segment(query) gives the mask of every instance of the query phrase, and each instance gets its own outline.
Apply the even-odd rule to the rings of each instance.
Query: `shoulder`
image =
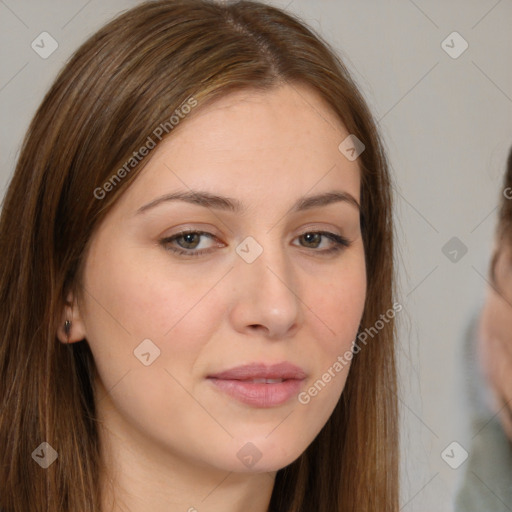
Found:
[[[465,404],[463,422],[467,425],[464,446],[469,456],[461,468],[462,472],[455,498],[455,512],[480,512],[484,511],[495,512],[510,512],[512,501],[512,443],[508,440],[498,419],[488,406],[489,391],[478,363],[477,352],[479,311],[472,316],[465,330],[460,348],[462,368],[459,368],[463,377],[461,383],[465,389],[461,389],[461,397]]]

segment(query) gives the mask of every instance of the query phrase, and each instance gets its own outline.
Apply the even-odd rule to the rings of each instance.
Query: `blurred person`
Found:
[[[465,384],[471,412],[470,443],[467,447],[468,457],[463,470],[464,474],[456,495],[456,512],[503,512],[512,510],[512,147],[509,154],[502,186],[497,225],[485,299],[479,315],[474,318],[467,331],[465,340]]]

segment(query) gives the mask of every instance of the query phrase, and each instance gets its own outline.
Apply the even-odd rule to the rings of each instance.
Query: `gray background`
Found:
[[[454,440],[464,443],[462,394],[458,381],[460,370],[459,347],[465,325],[481,304],[496,215],[496,208],[508,148],[512,141],[512,4],[510,0],[432,2],[400,0],[353,2],[342,0],[275,0],[270,3],[298,14],[339,51],[361,88],[379,123],[388,150],[395,181],[398,248],[399,299],[405,310],[399,314],[402,423],[402,511],[450,511],[455,488],[464,466],[452,470],[439,454]],[[44,0],[0,0],[1,54],[0,101],[1,122],[0,189],[2,197],[13,170],[23,136],[31,118],[56,73],[80,43],[118,13],[140,3],[135,0]],[[51,56],[43,60],[30,46],[42,31],[48,31],[60,46]],[[451,32],[458,31],[470,46],[463,54],[453,60],[440,45]],[[441,249],[454,235],[467,247],[467,252],[458,262],[451,262]]]

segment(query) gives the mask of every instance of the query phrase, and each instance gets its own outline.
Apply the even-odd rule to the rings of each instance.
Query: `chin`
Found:
[[[291,443],[290,435],[286,440],[280,436],[276,436],[272,441],[261,434],[251,438],[247,437],[243,439],[234,439],[232,445],[234,446],[235,460],[231,459],[226,461],[230,471],[242,473],[251,473],[276,472],[294,462],[308,448],[304,444],[304,440],[297,438],[295,444]]]

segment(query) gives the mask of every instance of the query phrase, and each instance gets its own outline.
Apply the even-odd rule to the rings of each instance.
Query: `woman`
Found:
[[[480,314],[473,321],[465,341],[467,385],[471,414],[471,435],[464,475],[456,496],[456,510],[467,512],[484,510],[501,511],[509,510],[512,503],[512,298],[512,151],[511,147],[503,181],[493,255],[489,271],[490,277],[484,304]]]
[[[82,45],[56,79],[29,128],[5,201],[0,224],[2,309],[0,442],[3,447],[1,509],[5,511],[201,511],[396,511],[398,507],[398,451],[394,319],[393,239],[390,179],[384,151],[368,108],[345,68],[327,45],[293,16],[255,1],[221,5],[199,0],[159,1],[144,3],[113,20]]]

